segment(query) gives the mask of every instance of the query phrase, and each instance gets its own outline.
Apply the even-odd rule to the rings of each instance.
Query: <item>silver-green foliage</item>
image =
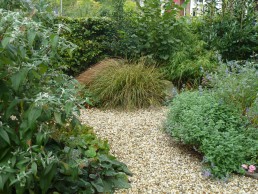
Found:
[[[206,164],[205,168],[209,169],[209,170],[213,176],[221,178],[229,176],[230,173],[235,172],[243,173],[243,170],[240,164],[254,162],[255,158],[257,158],[258,148],[258,133],[257,129],[253,128],[247,118],[241,116],[241,114],[232,106],[230,106],[222,101],[220,101],[210,93],[205,91],[197,91],[195,92],[183,92],[174,99],[170,107],[170,111],[168,115],[165,127],[168,132],[174,137],[184,143],[196,147],[204,156],[204,163]]]
[[[213,88],[213,92],[215,96],[216,96],[228,104],[232,104],[241,111],[245,114],[246,112],[254,103],[258,93],[258,67],[257,63],[251,62],[236,62],[232,61],[225,65],[221,65],[218,69],[218,71],[208,76],[210,80],[210,83]]]
[[[4,193],[8,194],[14,192],[20,194],[32,192],[37,193],[61,192],[76,193],[85,192],[89,193],[104,192],[108,192],[112,193],[116,188],[128,188],[129,186],[125,172],[127,170],[125,165],[119,162],[113,157],[106,154],[102,155],[97,155],[98,150],[91,149],[85,144],[96,141],[94,137],[83,140],[85,146],[75,145],[72,146],[65,141],[58,142],[53,139],[52,132],[63,128],[71,130],[78,128],[83,128],[77,118],[81,101],[78,95],[80,87],[74,79],[67,76],[62,73],[56,62],[58,55],[57,51],[68,50],[72,50],[71,44],[58,36],[61,26],[56,26],[59,28],[46,28],[40,23],[33,20],[34,12],[16,12],[0,9],[0,131],[0,193]],[[64,190],[63,184],[69,185],[69,191]],[[74,152],[82,153],[76,157],[72,156]],[[86,131],[86,136],[92,135]],[[109,179],[104,181],[108,175]]]

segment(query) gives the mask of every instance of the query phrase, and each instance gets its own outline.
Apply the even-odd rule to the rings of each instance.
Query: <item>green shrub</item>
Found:
[[[66,25],[71,30],[67,31],[63,31],[61,35],[74,44],[78,47],[71,53],[67,52],[62,55],[62,61],[61,65],[65,66],[67,69],[67,73],[71,75],[77,75],[89,67],[102,59],[107,55],[112,55],[110,48],[110,43],[115,35],[116,31],[114,29],[114,23],[110,19],[104,18],[91,18],[85,19],[83,18],[79,19],[67,18],[63,17],[58,19],[58,21]]]
[[[107,144],[97,139],[92,133],[83,131],[78,132],[83,138],[82,142],[74,135],[75,141],[71,143],[66,139],[56,142],[51,135],[56,131],[65,128],[72,130],[84,129],[77,118],[81,101],[78,96],[80,86],[74,79],[63,74],[55,63],[58,56],[58,50],[72,50],[70,43],[58,36],[59,31],[44,26],[28,17],[29,13],[20,11],[14,12],[0,9],[0,41],[0,118],[0,193],[10,194],[14,192],[18,194],[29,193],[52,193],[56,192],[67,193],[93,193],[106,192],[110,193],[119,188],[128,188],[128,181],[125,174],[130,174],[125,165],[119,162],[113,157],[108,154]]]
[[[240,113],[246,114],[246,110],[250,108],[257,97],[258,87],[258,83],[257,64],[248,62],[230,62],[226,65],[221,65],[216,73],[209,75],[210,83],[213,88],[213,92],[215,96],[216,96],[226,103],[231,104],[237,108]]]
[[[116,158],[110,155],[108,142],[98,139],[94,133],[92,128],[87,126],[79,126],[73,129],[63,128],[55,131],[53,135],[51,136],[55,138],[48,142],[46,149],[50,149],[56,154],[60,155],[59,151],[62,153],[61,160],[62,165],[57,170],[58,173],[53,180],[52,189],[62,193],[79,193],[83,191],[86,191],[90,193],[98,193],[103,192],[108,193],[112,193],[117,189],[130,188],[126,174],[132,175],[130,171],[127,169],[126,165],[116,160]],[[62,146],[66,143],[66,147]]]
[[[218,50],[221,55],[223,60],[247,60],[251,56],[258,52],[258,46],[257,48],[258,40],[258,25],[254,23],[257,19],[257,11],[255,11],[256,0],[241,0],[237,1],[233,1],[228,4],[225,0],[222,5],[223,9],[222,13],[211,13],[209,8],[203,17],[198,17],[198,18],[192,27],[199,34],[201,39],[208,43],[208,48]]]
[[[214,52],[209,50],[205,49],[206,43],[200,40],[197,35],[193,33],[189,27],[186,23],[185,26],[180,33],[186,37],[180,37],[181,41],[178,45],[177,51],[172,53],[170,57],[168,62],[163,65],[162,70],[166,73],[166,78],[170,80],[177,86],[181,88],[183,84],[185,84],[192,87],[200,85],[204,72],[212,72],[217,67],[218,61]]]
[[[118,41],[113,43],[113,47],[117,54],[121,56],[125,56],[131,58],[139,58],[143,56],[147,56],[152,59],[153,59],[159,63],[163,63],[168,61],[171,54],[175,52],[178,48],[178,44],[183,40],[180,38],[184,37],[181,33],[184,26],[182,18],[178,19],[178,12],[183,8],[171,1],[162,2],[158,0],[150,0],[144,2],[144,6],[140,6],[138,1],[136,4],[138,5],[134,12],[130,14],[128,13],[123,13],[125,14],[122,21],[120,21],[121,25],[118,28]]]
[[[249,162],[258,155],[258,131],[252,128],[248,128],[245,126],[249,123],[246,118],[241,116],[235,108],[226,104],[221,102],[209,93],[201,91],[194,92],[184,92],[177,96],[172,102],[165,126],[167,131],[174,137],[186,144],[196,147],[204,156],[204,161],[207,166],[206,166],[215,177],[223,178],[233,172],[243,172],[241,165]]]
[[[153,105],[160,105],[163,101],[166,95],[165,92],[167,82],[162,79],[162,74],[158,70],[153,67],[147,67],[142,63],[137,64],[119,64],[115,66],[107,67],[100,73],[93,80],[89,88],[92,93],[98,98],[103,107],[108,108],[116,108],[118,107],[126,109],[130,109],[147,107]]]
[[[258,128],[258,98],[257,96],[254,102],[253,102],[250,108],[246,110],[247,115],[250,121]]]

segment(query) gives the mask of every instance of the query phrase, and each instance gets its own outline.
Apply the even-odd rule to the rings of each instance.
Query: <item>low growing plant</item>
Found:
[[[163,104],[162,103],[166,95],[165,91],[167,86],[167,82],[163,80],[162,74],[154,67],[145,66],[142,62],[137,64],[120,64],[113,66],[107,67],[100,73],[96,77],[92,82],[89,88],[93,95],[98,98],[103,107],[108,108],[117,108],[130,109],[141,108]]]
[[[227,63],[227,65],[222,65],[219,67],[217,72],[209,75],[210,84],[213,88],[213,92],[215,96],[216,96],[226,103],[231,104],[237,108],[244,116],[247,110],[251,107],[257,97],[258,87],[258,73],[257,69],[258,67],[256,63],[246,62],[236,62],[232,61]]]
[[[195,92],[184,92],[179,95],[172,101],[166,123],[165,128],[172,136],[186,144],[196,147],[204,156],[204,160],[205,166],[211,173],[215,177],[221,178],[229,176],[231,172],[245,173],[241,167],[242,164],[247,163],[257,158],[258,152],[258,131],[250,125],[250,122],[237,111],[234,107],[230,106],[225,103],[220,101],[210,93],[203,91],[197,91]]]

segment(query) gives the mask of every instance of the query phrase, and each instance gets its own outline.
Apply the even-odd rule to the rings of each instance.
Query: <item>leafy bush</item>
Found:
[[[157,70],[153,67],[147,67],[142,63],[137,64],[120,64],[111,66],[106,68],[95,77],[92,82],[89,88],[92,93],[98,98],[103,106],[107,108],[116,108],[118,107],[126,109],[130,109],[147,107],[153,105],[160,105],[163,101],[166,95],[165,93],[166,87],[167,82],[162,79],[162,74]]]
[[[194,92],[184,92],[177,96],[172,102],[166,123],[166,130],[174,137],[186,144],[194,146],[202,153],[204,154],[204,161],[207,165],[207,167],[215,177],[223,178],[233,172],[243,172],[241,165],[249,162],[258,155],[258,131],[251,127],[246,127],[249,122],[246,118],[241,116],[235,108],[226,104],[221,102],[209,93],[207,92],[198,91]]]
[[[178,45],[178,48],[176,52],[173,52],[169,58],[169,60],[162,68],[166,75],[166,78],[170,80],[177,86],[181,88],[183,84],[185,84],[191,87],[198,86],[201,82],[204,72],[209,72],[213,71],[217,67],[218,61],[214,52],[209,50],[205,49],[206,43],[200,40],[197,35],[193,33],[187,24],[184,24],[184,28],[180,32],[185,37],[180,37],[181,41]]]
[[[209,75],[210,82],[213,89],[214,95],[215,95],[226,103],[231,104],[237,108],[240,113],[246,114],[246,110],[250,108],[254,102],[257,97],[258,87],[258,81],[257,64],[248,62],[230,62],[226,65],[221,65],[217,72]]]
[[[66,38],[69,41],[73,43],[78,46],[73,52],[72,55],[68,52],[64,53],[62,56],[63,60],[61,65],[66,66],[68,74],[73,75],[77,75],[86,69],[90,66],[104,58],[104,56],[110,54],[110,43],[115,35],[116,31],[114,29],[114,23],[110,19],[100,18],[79,19],[65,18],[64,17],[57,20],[60,22],[67,25],[68,28],[70,28],[70,31],[63,31],[62,36]]]
[[[137,7],[132,13],[125,12],[123,18],[120,17],[120,24],[122,24],[118,26],[118,41],[113,42],[113,46],[114,50],[120,56],[125,56],[129,58],[139,58],[143,56],[147,56],[155,60],[160,63],[164,62],[168,60],[170,55],[178,48],[177,45],[181,40],[178,37],[182,28],[182,24],[177,19],[178,11],[183,8],[172,1],[168,1],[162,2],[158,0],[150,0],[144,2],[144,6],[140,6],[139,2],[136,1]]]
[[[0,38],[1,42],[0,47],[0,136],[0,192],[8,194],[14,192],[18,194],[27,193],[47,193],[51,192],[74,193],[83,193],[112,192],[118,188],[125,188],[129,186],[126,177],[129,173],[125,166],[107,153],[106,143],[98,140],[89,132],[83,132],[84,141],[73,144],[63,140],[58,143],[52,137],[53,132],[62,128],[77,129],[83,128],[77,118],[81,101],[78,97],[79,89],[78,82],[59,71],[59,66],[53,62],[58,58],[57,52],[61,50],[72,50],[71,44],[58,36],[59,30],[44,27],[38,22],[33,21],[32,13],[6,11],[0,8]],[[66,192],[62,189],[71,186]]]
[[[246,110],[247,114],[248,117],[251,122],[255,125],[256,125],[256,128],[258,128],[258,95],[255,100],[252,104],[250,108]]]
[[[53,185],[52,189],[62,193],[76,193],[84,191],[91,193],[107,192],[111,193],[115,191],[115,189],[128,188],[130,187],[128,180],[125,174],[132,175],[130,171],[127,169],[126,165],[116,160],[117,159],[109,154],[109,146],[107,141],[103,141],[97,138],[93,131],[93,129],[87,126],[79,126],[73,129],[65,128],[55,131],[53,135],[54,139],[47,144],[46,149],[51,149],[56,154],[60,155],[60,151],[63,166],[57,170],[58,173],[53,180]]]
[[[171,80],[176,85],[180,87],[184,84],[192,85],[200,82],[203,72],[201,69],[209,71],[213,70],[216,65],[216,60],[214,52],[206,50],[206,44],[191,30],[188,18],[178,17],[179,12],[186,4],[179,6],[172,1],[163,2],[158,0],[152,0],[148,1],[145,1],[143,6],[138,5],[137,9],[131,15],[127,15],[122,20],[122,24],[118,26],[118,40],[111,45],[116,54],[120,56],[125,56],[128,58],[135,58],[146,57],[157,62],[158,65],[162,67],[167,79]]]
[[[232,1],[231,3],[223,2],[222,9],[223,7],[222,13],[211,12],[211,9],[207,9],[207,13],[203,17],[199,17],[194,24],[193,27],[203,40],[208,43],[208,48],[218,50],[222,56],[223,60],[245,60],[249,58],[256,53],[257,53],[258,49],[257,45],[258,43],[258,25],[254,24],[257,18],[257,11],[255,11],[256,0],[240,0],[238,1]]]

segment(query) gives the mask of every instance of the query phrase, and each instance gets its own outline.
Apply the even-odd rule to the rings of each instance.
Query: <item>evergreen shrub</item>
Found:
[[[63,60],[61,64],[67,68],[66,72],[70,75],[77,75],[82,72],[89,67],[102,59],[108,55],[112,55],[112,51],[110,49],[110,45],[113,39],[116,34],[116,30],[114,28],[114,23],[112,20],[105,18],[71,18],[63,17],[58,19],[58,22],[66,25],[70,30],[63,30],[61,34],[62,37],[78,46],[74,49],[72,53],[67,52],[62,55]]]

